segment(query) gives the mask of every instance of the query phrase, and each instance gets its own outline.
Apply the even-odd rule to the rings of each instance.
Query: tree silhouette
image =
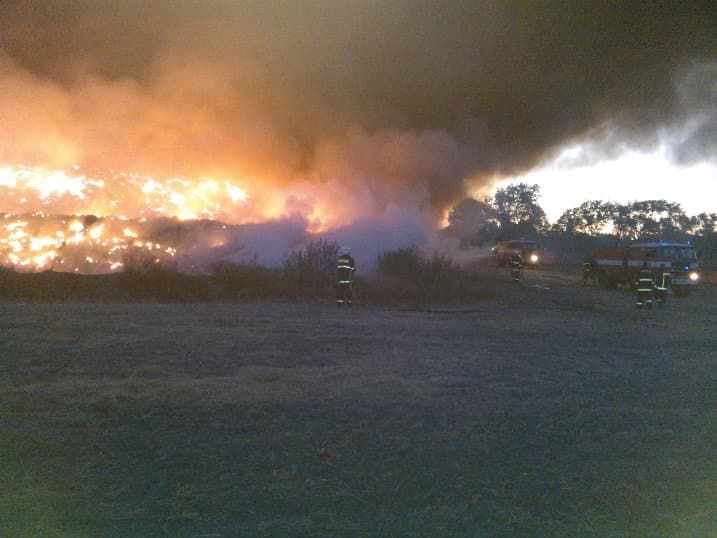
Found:
[[[539,193],[539,184],[530,185],[519,183],[506,186],[497,190],[494,196],[489,202],[496,211],[502,229],[501,236],[506,237],[517,232],[526,232],[539,233],[548,229],[548,222],[544,211],[538,203]]]
[[[670,241],[683,242],[690,241],[700,246],[704,257],[712,259],[717,251],[713,246],[717,236],[717,213],[703,213],[693,216],[686,215],[680,204],[663,200],[644,200],[621,204],[596,200],[589,200],[574,208],[566,210],[549,230],[544,212],[538,203],[539,186],[520,183],[496,190],[494,197],[481,202],[469,197],[463,200],[453,208],[448,217],[449,223],[445,233],[459,238],[462,246],[473,245],[482,245],[502,240],[523,237],[546,240],[567,240],[569,236],[582,236],[582,239],[603,241],[611,237],[627,241]]]
[[[609,202],[603,202],[599,200],[587,201],[575,208],[565,211],[558,220],[555,227],[560,231],[571,233],[579,233],[596,236],[606,231],[611,229],[617,208],[616,204]]]
[[[690,218],[687,224],[689,232],[695,235],[701,235],[706,236],[714,233],[717,223],[717,213],[708,214],[704,212]]]
[[[448,218],[449,225],[446,232],[451,235],[460,238],[461,246],[475,245],[480,246],[494,241],[499,230],[498,214],[492,206],[485,202],[478,201],[472,198],[465,198],[450,211]]]
[[[664,200],[647,200],[634,202],[626,205],[617,205],[613,224],[616,233],[620,238],[634,240],[639,238],[648,239],[677,239],[688,231],[689,221],[679,203],[671,203]]]

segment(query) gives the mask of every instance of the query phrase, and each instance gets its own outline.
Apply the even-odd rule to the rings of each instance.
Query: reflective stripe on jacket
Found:
[[[352,275],[355,270],[355,262],[351,256],[346,255],[339,258],[337,262],[337,278],[339,283],[343,284],[350,283],[352,278]]]
[[[654,277],[651,271],[647,269],[642,269],[639,274],[639,279],[637,285],[639,291],[652,291],[654,284]]]

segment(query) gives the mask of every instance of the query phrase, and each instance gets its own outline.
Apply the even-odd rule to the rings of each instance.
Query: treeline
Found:
[[[68,301],[119,302],[241,302],[257,300],[301,301],[334,303],[335,298],[336,262],[339,245],[333,242],[318,240],[286,256],[280,268],[269,268],[256,264],[219,263],[207,274],[188,274],[178,271],[174,266],[145,258],[127,258],[124,272],[96,275],[83,275],[74,273],[47,271],[35,273],[25,273],[0,268],[0,299],[51,302]],[[456,303],[496,296],[496,283],[476,278],[451,260],[438,254],[428,255],[415,246],[384,252],[377,258],[378,274],[369,278],[357,277],[354,288],[357,301],[364,304],[417,306],[440,303]]]
[[[621,204],[597,200],[587,201],[575,208],[565,211],[554,225],[549,224],[544,211],[539,204],[539,186],[521,183],[498,189],[493,197],[481,201],[470,198],[464,199],[451,210],[448,218],[449,226],[443,230],[445,234],[458,238],[462,247],[493,245],[498,241],[522,237],[534,239],[555,247],[580,244],[589,249],[590,245],[625,243],[635,241],[659,241],[692,242],[701,252],[701,257],[705,259],[717,259],[717,213],[703,213],[692,216],[686,214],[680,204],[661,200],[647,200]]]

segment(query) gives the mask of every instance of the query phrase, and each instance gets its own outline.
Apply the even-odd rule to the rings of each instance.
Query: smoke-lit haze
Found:
[[[668,147],[669,158],[680,166],[716,160],[717,11],[713,2],[573,2],[273,1],[20,1],[0,3],[0,213],[91,214],[135,219],[162,216],[211,219],[233,224],[279,222],[302,232],[326,232],[340,242],[389,246],[426,240],[449,207],[468,193],[487,192],[498,179],[528,171],[567,145],[601,133],[594,157],[624,148]]]

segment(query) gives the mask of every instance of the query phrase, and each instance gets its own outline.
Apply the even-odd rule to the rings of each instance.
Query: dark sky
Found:
[[[304,179],[315,183],[361,181],[374,186],[384,201],[400,198],[420,185],[429,204],[438,209],[463,196],[469,176],[474,185],[529,168],[564,144],[610,125],[609,146],[653,144],[659,130],[693,127],[669,148],[674,160],[686,163],[715,159],[717,82],[717,2],[528,1],[442,2],[412,0],[220,1],[134,0],[79,1],[3,0],[0,4],[0,160],[132,168],[150,173],[217,173],[250,175],[279,186]]]

